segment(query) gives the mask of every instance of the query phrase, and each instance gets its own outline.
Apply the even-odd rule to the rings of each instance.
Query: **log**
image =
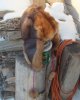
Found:
[[[12,72],[16,70],[13,70],[13,71],[8,68],[3,68],[2,71],[3,77],[6,77],[8,79],[4,80],[8,82],[9,80],[10,82],[15,81],[10,79],[13,79],[14,75],[14,72]]]
[[[73,43],[75,44],[72,44],[68,46],[66,46],[63,52],[61,62],[60,71],[60,75],[59,79],[60,79],[61,93],[63,100],[67,100],[66,99],[74,88],[79,78],[80,72],[80,44]],[[68,94],[65,94],[66,93]]]
[[[10,30],[8,31],[16,30],[20,30],[20,18],[15,18],[11,19],[0,21],[0,31],[7,31]]]
[[[3,90],[5,91],[15,92],[15,87],[10,86],[6,88]]]
[[[3,88],[3,91],[8,92],[6,91],[10,92],[8,91],[12,92],[15,92],[15,84],[6,84],[6,82]]]
[[[7,38],[9,40],[17,40],[21,39],[21,32],[19,31],[8,31],[6,32],[7,36],[6,38],[5,36],[5,40]]]
[[[4,100],[8,99],[9,100],[10,98],[14,98],[15,93],[11,91],[3,91],[1,92],[2,98],[2,100]]]
[[[0,31],[0,36],[2,37],[6,40],[13,40],[11,41],[16,40],[22,39],[21,38],[21,32],[16,30],[10,31],[9,31],[3,30],[5,31]]]
[[[4,81],[7,82],[9,84],[15,83],[15,77],[11,77],[9,78],[8,78]]]
[[[35,97],[36,98],[33,100],[37,100],[35,99],[39,100],[47,100],[46,98],[45,91],[49,92],[49,91],[45,89],[49,87],[47,87],[45,81],[46,83],[45,79],[46,81],[46,76],[44,75],[48,75],[46,73],[46,67],[45,67],[39,72],[34,71],[33,69],[28,66],[30,65],[27,65],[27,64],[23,56],[24,55],[19,55],[21,56],[17,56],[16,59],[16,67],[15,71],[16,75],[16,97],[15,95],[16,99],[17,100],[31,100]],[[50,68],[49,66],[48,70]],[[36,91],[35,92],[35,93],[32,92]],[[48,73],[50,73],[49,71]]]
[[[80,22],[79,18],[80,14],[80,5],[79,7],[80,1],[78,0],[65,0],[65,4],[68,10],[69,14],[71,14],[73,16],[74,22],[75,22],[77,27],[78,33],[80,33]]]
[[[22,40],[17,40],[13,41],[5,40],[6,41],[1,41],[0,44],[0,52],[15,51],[19,51],[22,50],[23,42]]]
[[[8,76],[9,72],[9,68],[3,68],[2,71],[3,76]]]

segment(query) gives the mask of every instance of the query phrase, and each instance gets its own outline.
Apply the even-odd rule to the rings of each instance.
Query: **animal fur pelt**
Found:
[[[43,8],[36,5],[33,5],[29,7],[24,13],[21,19],[21,35],[24,42],[23,53],[24,51],[24,57],[25,57],[28,64],[32,64],[31,65],[35,70],[39,71],[42,67],[43,66],[42,61],[42,53],[44,49],[44,43],[49,40],[52,40],[53,44],[53,47],[56,47],[58,45],[59,41],[60,37],[59,39],[58,28],[58,24],[53,17],[52,17],[46,12],[45,12]]]

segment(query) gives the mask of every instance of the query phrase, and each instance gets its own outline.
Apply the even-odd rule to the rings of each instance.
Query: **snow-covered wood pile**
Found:
[[[22,43],[23,43],[21,39],[20,25],[20,18],[12,18],[14,19],[9,19],[4,21],[3,19],[0,23],[0,35],[3,39],[2,40],[0,43],[0,51],[5,51],[6,50],[7,51],[11,50],[9,51],[15,50],[13,51],[17,50],[21,50],[22,48]]]
[[[0,31],[6,31],[13,30],[11,31],[15,30],[14,31],[16,30],[20,30],[20,18],[15,18],[11,19],[7,19],[5,21],[5,19],[0,21]]]

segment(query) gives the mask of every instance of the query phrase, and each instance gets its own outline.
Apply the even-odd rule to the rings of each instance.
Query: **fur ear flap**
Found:
[[[53,39],[52,41],[53,47],[53,49],[55,52],[60,42],[60,38],[59,34],[56,34]]]
[[[21,35],[23,40],[26,40],[30,32],[30,28],[33,24],[32,20],[31,19],[27,17],[23,18],[24,16],[23,14],[21,22]]]
[[[52,27],[53,37],[51,40],[52,40],[53,48],[52,46],[52,51],[56,51],[57,48],[60,42],[59,27],[58,22],[51,16],[46,12],[45,13],[41,12],[43,13],[45,17],[49,22]],[[50,36],[50,32],[49,34],[48,38]],[[49,30],[49,29],[48,28],[48,30]]]
[[[33,58],[32,63],[33,69],[37,70],[35,71],[40,71],[42,69],[43,65],[43,60],[42,62],[43,58],[43,55],[42,55],[44,48],[44,42],[39,40],[37,40],[36,47],[36,51]]]
[[[32,64],[33,69],[38,70],[36,71],[40,71],[43,66],[42,59],[42,55],[44,48],[44,41],[52,40],[56,47],[56,44],[57,46],[60,39],[59,38],[59,34],[57,32],[58,28],[58,24],[54,18],[52,17],[46,12],[41,8],[40,8],[36,6],[30,6],[27,11],[25,11],[22,17],[21,24],[21,34],[24,41],[24,44],[26,40],[31,38],[29,37],[30,33],[31,32],[32,34],[32,38],[33,36],[37,39],[36,44],[36,48],[35,48],[36,50],[32,59],[32,63],[30,63],[30,62],[25,51],[26,50],[25,47],[25,43],[24,46],[24,50],[23,48],[24,52],[24,55],[26,59],[26,61],[30,64]],[[31,31],[31,27],[35,28],[34,29],[34,33],[33,30]],[[32,48],[31,49],[32,51]]]
[[[56,50],[58,45],[59,45],[60,40],[59,29],[58,22],[51,16],[46,12],[45,15],[48,20],[49,21],[51,26],[52,26],[53,30],[53,36],[54,34],[52,41],[53,45],[53,49]]]
[[[58,32],[59,28],[58,30],[58,24],[56,20],[46,12],[42,10],[40,10],[39,14],[37,14],[34,26],[37,31],[37,37],[41,38],[46,41],[49,40],[57,41],[54,39],[56,39],[55,36],[58,37],[57,40],[59,39],[60,41],[59,37],[60,39]],[[57,35],[59,36],[56,36]]]
[[[51,17],[49,13],[45,12],[44,14],[46,19],[48,20],[54,31],[54,35],[55,34],[57,29],[58,29],[58,23],[52,16]]]

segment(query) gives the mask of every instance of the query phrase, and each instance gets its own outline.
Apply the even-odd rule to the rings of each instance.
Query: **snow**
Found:
[[[25,7],[29,6],[31,4],[32,0],[0,0],[0,10],[11,10],[20,12],[21,11],[24,9],[25,9]]]
[[[0,8],[1,12],[3,10],[11,10],[15,12],[8,13],[5,15],[3,19],[5,20],[17,17],[21,17],[25,9],[26,9],[31,5],[32,1],[33,0],[0,0]]]
[[[0,41],[4,41],[5,39],[4,38],[0,36]]]
[[[7,98],[9,99],[5,99],[8,100],[14,100],[14,98]],[[1,97],[0,100],[2,100]]]
[[[8,13],[4,15],[3,20],[5,21],[9,19],[18,18],[20,18],[22,16],[22,12],[11,12],[13,13]]]
[[[45,11],[49,13],[52,17],[54,17],[59,24],[59,29],[60,35],[62,40],[69,39],[75,40],[77,37],[76,33],[77,35],[77,31],[75,25],[75,24],[71,15],[66,15],[64,12],[64,4],[62,3],[56,2],[58,3],[53,3],[53,5],[51,6],[48,4],[46,4],[46,6]]]

